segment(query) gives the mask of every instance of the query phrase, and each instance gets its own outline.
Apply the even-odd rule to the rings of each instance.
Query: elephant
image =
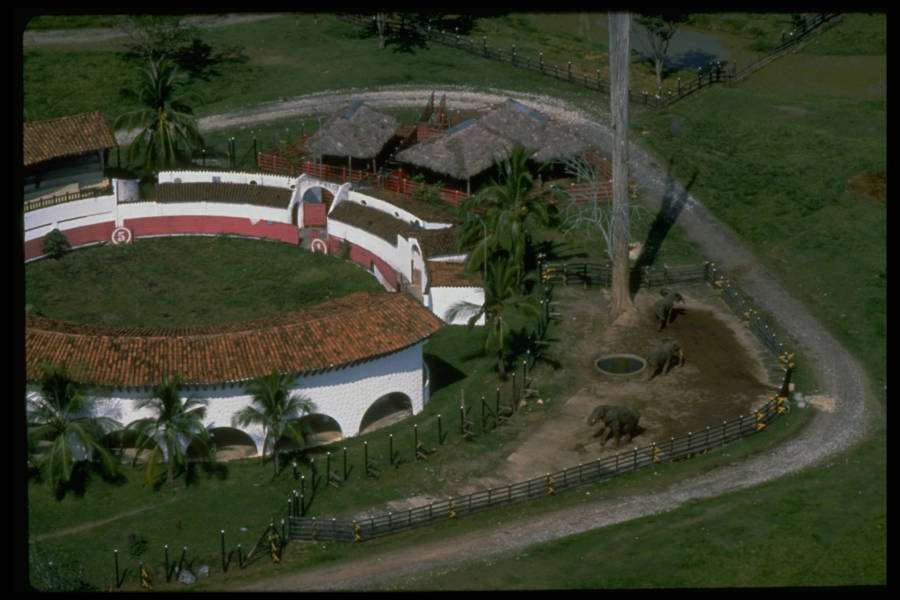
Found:
[[[591,413],[587,421],[588,425],[593,425],[598,422],[602,422],[603,426],[595,433],[594,438],[603,434],[602,445],[605,446],[609,438],[614,434],[617,447],[622,435],[627,435],[627,442],[630,442],[636,431],[640,415],[636,410],[625,406],[599,405]]]
[[[660,291],[662,298],[654,303],[654,313],[658,320],[658,326],[657,331],[661,331],[670,321],[673,314],[673,309],[675,302],[685,303],[684,299],[680,293],[663,287]]]
[[[667,374],[671,366],[673,358],[677,358],[679,366],[684,364],[684,355],[680,344],[677,340],[670,338],[664,338],[661,345],[654,347],[649,350],[647,359],[648,367],[648,380],[653,378],[661,369],[663,374]]]

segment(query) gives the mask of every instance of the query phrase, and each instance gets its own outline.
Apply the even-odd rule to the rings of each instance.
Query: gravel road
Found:
[[[741,273],[732,279],[766,312],[779,315],[780,324],[788,331],[790,346],[804,363],[815,365],[821,386],[816,392],[834,400],[834,410],[818,410],[805,430],[774,451],[742,460],[662,489],[650,497],[623,497],[556,511],[526,523],[502,522],[492,529],[461,535],[380,556],[373,560],[318,568],[249,585],[246,590],[353,590],[403,578],[415,582],[416,574],[433,567],[446,566],[670,510],[692,500],[712,497],[796,472],[850,447],[864,435],[872,415],[867,412],[867,383],[861,366],[756,260],[729,228],[716,220],[682,186],[668,176],[665,169],[633,142],[630,149],[630,174],[644,192],[651,209],[677,215],[676,225],[696,244],[699,250],[725,270]],[[374,108],[424,105],[432,88],[393,87],[376,91],[356,90],[325,92],[234,113],[205,118],[199,121],[202,132],[243,124],[336,110],[352,99],[361,99]],[[437,88],[436,95],[446,94],[450,108],[477,108],[513,97],[551,117],[567,123],[604,152],[611,153],[611,133],[603,107],[577,108],[555,98],[494,90],[479,92],[458,88]]]
[[[638,183],[651,209],[677,215],[676,225],[694,242],[700,251],[726,271],[741,273],[732,279],[765,312],[777,314],[790,339],[787,345],[797,352],[799,360],[815,366],[820,387],[816,392],[833,400],[833,410],[818,409],[807,427],[776,450],[739,461],[659,490],[651,496],[627,496],[549,512],[536,520],[500,522],[493,528],[425,543],[412,549],[386,553],[372,560],[341,563],[257,582],[243,589],[259,591],[351,590],[382,585],[401,579],[415,584],[417,574],[434,567],[443,567],[671,510],[689,501],[717,496],[802,470],[852,446],[864,435],[876,412],[867,401],[867,381],[860,365],[759,263],[732,231],[714,218],[633,139],[630,148],[630,177]],[[201,132],[296,116],[329,113],[358,98],[374,108],[424,106],[433,88],[393,86],[377,90],[345,90],[324,92],[199,119]],[[612,154],[608,107],[600,97],[594,107],[575,107],[555,98],[500,90],[474,91],[459,87],[435,88],[436,98],[445,93],[451,109],[472,109],[513,98],[571,126],[606,154]],[[23,33],[23,46],[97,40],[99,35],[116,35],[108,30],[88,31]],[[195,24],[204,28],[276,15],[272,14],[245,14],[203,18]],[[120,143],[127,143],[132,137],[128,132],[116,132]]]

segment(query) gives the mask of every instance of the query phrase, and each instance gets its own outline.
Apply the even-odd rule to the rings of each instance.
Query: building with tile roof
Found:
[[[77,192],[88,188],[110,185],[104,174],[106,168],[108,151],[117,146],[113,132],[108,120],[100,111],[86,113],[41,121],[25,122],[23,126],[23,161],[25,181],[25,200],[61,192]]]
[[[27,314],[25,343],[26,373],[34,388],[42,363],[66,364],[75,379],[99,391],[98,413],[126,423],[147,416],[136,408],[137,401],[167,376],[179,375],[187,394],[208,399],[207,426],[230,429],[232,415],[252,401],[243,389],[251,379],[276,371],[296,377],[295,389],[314,402],[317,422],[332,423],[332,432],[345,437],[355,435],[373,423],[374,416],[384,412],[384,404],[401,402],[415,415],[428,401],[428,376],[422,352],[426,340],[444,324],[419,302],[407,295],[384,292],[360,292],[302,310],[269,318],[212,326],[165,329],[111,327],[73,323]],[[251,427],[244,431],[260,450],[264,432]]]

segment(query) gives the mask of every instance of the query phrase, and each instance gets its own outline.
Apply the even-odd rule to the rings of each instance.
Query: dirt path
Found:
[[[669,511],[688,501],[711,497],[750,486],[801,470],[853,445],[866,431],[869,417],[866,410],[868,392],[864,372],[854,358],[794,299],[770,275],[727,227],[718,222],[647,154],[634,144],[631,148],[631,175],[643,190],[651,209],[672,211],[677,217],[676,223],[701,251],[727,271],[741,275],[732,277],[763,311],[779,315],[779,321],[789,335],[788,342],[805,363],[817,366],[820,387],[818,393],[833,400],[833,411],[818,410],[808,426],[776,452],[749,458],[678,483],[648,497],[626,497],[550,512],[536,522],[499,522],[495,528],[444,539],[437,543],[427,543],[410,550],[387,553],[373,560],[344,563],[262,581],[244,588],[250,590],[360,589],[401,577],[412,577],[430,567],[453,564],[653,514]],[[374,106],[422,106],[432,88],[393,88],[376,91],[360,91],[349,94],[325,92],[283,103],[200,120],[203,129],[227,127],[245,119],[257,121],[331,110],[352,99],[362,99]],[[500,101],[512,96],[552,117],[568,122],[603,151],[610,152],[611,137],[602,108],[578,110],[557,99],[498,90],[484,93],[458,88],[440,88],[436,95],[446,93],[449,106],[470,108]]]
[[[141,513],[175,501],[176,497],[162,502],[148,506],[117,514],[108,518],[87,523],[74,527],[55,531],[50,533],[34,536],[29,542],[37,542],[53,538],[72,534],[102,526],[119,519]]]
[[[807,428],[773,453],[751,457],[660,490],[651,496],[623,497],[547,513],[537,520],[500,522],[493,528],[422,544],[412,549],[387,553],[375,558],[328,566],[266,580],[244,587],[248,590],[350,590],[376,586],[404,576],[415,582],[416,574],[435,566],[449,565],[673,509],[690,500],[707,498],[747,487],[803,469],[851,446],[865,433],[870,416],[866,410],[868,393],[864,372],[854,358],[794,299],[759,265],[737,236],[714,218],[637,145],[635,139],[630,151],[631,176],[643,190],[651,209],[677,215],[676,223],[701,251],[727,271],[741,274],[733,278],[764,312],[779,315],[779,321],[790,337],[790,343],[804,362],[816,366],[821,395],[833,399],[833,411],[818,410]],[[392,87],[384,89],[321,93],[198,120],[202,132],[244,124],[332,111],[353,99],[362,99],[375,108],[391,106],[423,106],[434,88]],[[457,87],[434,89],[437,96],[445,93],[450,107],[475,108],[513,97],[552,117],[567,122],[601,150],[610,153],[611,133],[602,96],[593,107],[575,108],[555,98],[498,90],[479,92]],[[45,35],[24,35],[23,44],[71,42],[77,39],[58,32]],[[131,140],[127,134],[116,134],[121,144]],[[92,36],[91,32],[75,32],[76,37]]]
[[[79,43],[93,43],[125,38],[126,34],[114,28],[86,28],[84,29],[62,30],[24,30],[22,37],[23,48]],[[225,15],[202,15],[182,18],[181,23],[201,28],[212,28],[281,16],[279,13],[240,14],[233,13]]]

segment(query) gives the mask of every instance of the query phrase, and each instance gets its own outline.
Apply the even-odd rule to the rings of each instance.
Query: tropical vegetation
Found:
[[[886,30],[884,15],[853,13],[793,55],[783,58],[736,86],[712,88],[664,111],[635,111],[631,132],[717,217],[733,228],[787,289],[827,326],[867,369],[875,412],[885,407],[886,373],[886,241],[884,188],[876,184],[885,171],[886,117],[884,65]],[[514,553],[486,569],[483,561],[448,573],[429,573],[409,586],[415,589],[427,582],[436,589],[560,588],[560,570],[575,566],[566,584],[575,587],[728,587],[872,585],[886,583],[886,460],[884,423],[880,421],[865,442],[812,469],[721,497],[690,502],[678,510]],[[208,114],[347,85],[348,76],[361,88],[388,84],[467,85],[553,94],[592,108],[599,100],[569,87],[434,45],[419,53],[373,53],[377,41],[359,38],[355,29],[320,15],[294,15],[269,21],[211,30],[206,37],[253,45],[250,62],[204,84],[212,101],[201,109]],[[147,528],[156,543],[190,543],[192,552],[222,527],[227,532],[229,547],[242,540],[247,548],[282,506],[272,499],[271,477],[243,460],[230,465],[227,480],[205,482],[176,496],[151,497],[133,476],[121,487],[99,481],[87,500],[71,494],[58,501],[38,486],[30,485],[28,515],[37,561],[63,556],[84,566],[85,576],[98,586],[111,587],[110,549],[121,545],[125,530]],[[127,108],[114,92],[132,76],[106,44],[25,51],[25,106],[36,119],[102,108],[115,115]],[[605,43],[585,33],[572,34],[576,15],[539,14],[479,19],[475,31],[497,45],[531,43],[594,68]],[[453,462],[441,463],[441,452],[415,472],[388,469],[377,482],[359,478],[355,494],[335,495],[334,509],[355,511],[419,492],[419,478],[455,473],[484,475],[476,469],[490,436],[453,448]],[[476,396],[496,383],[466,350],[481,341],[480,332],[450,326],[429,343],[427,351],[450,365],[442,376],[452,382],[433,398],[425,413],[458,403],[461,389]],[[742,67],[791,23],[790,14],[692,14],[690,34],[716,35]],[[292,547],[280,566],[229,572],[198,585],[213,588],[345,558],[373,559],[381,552],[422,541],[421,530],[386,540],[353,545],[315,544]],[[747,452],[774,451],[737,443],[718,453],[586,490],[582,497],[555,496],[536,504],[533,510],[624,493],[648,493],[704,468],[719,467]],[[512,515],[494,511],[426,531],[435,537],[490,526]],[[679,259],[697,259],[675,226],[670,228],[656,257],[672,265],[671,252],[677,246]],[[244,124],[219,135],[251,137],[254,124]],[[217,535],[202,556],[214,564],[220,555]],[[286,496],[297,483],[282,475],[280,491]],[[648,64],[644,89],[653,88],[654,70]],[[299,39],[304,42],[304,61],[295,60]],[[116,523],[99,525],[112,515],[118,516]],[[176,529],[182,519],[195,526]],[[803,389],[816,390],[812,377]],[[664,81],[674,86],[675,72]],[[65,528],[81,527],[77,536]],[[794,410],[788,421],[805,413]]]
[[[252,397],[251,404],[237,412],[231,420],[235,426],[261,425],[265,434],[261,457],[264,463],[267,456],[272,456],[274,468],[274,476],[278,476],[280,472],[279,456],[286,442],[292,442],[301,449],[305,446],[301,417],[314,411],[316,406],[310,399],[299,392],[291,392],[297,377],[279,374],[274,368],[268,375],[258,377],[249,383],[246,390]]]
[[[96,417],[91,414],[92,399],[84,388],[72,377],[65,363],[58,365],[42,364],[42,374],[38,384],[41,393],[30,395],[27,400],[27,437],[32,464],[57,495],[64,494],[69,486],[83,492],[86,477],[94,467],[99,467],[102,474],[109,476],[116,474],[118,461],[106,446],[106,436],[121,428],[121,424],[108,417]]]
[[[126,95],[136,99],[141,108],[122,114],[115,122],[115,127],[128,129],[137,128],[138,132],[128,148],[128,161],[137,161],[147,175],[159,170],[176,167],[183,161],[189,161],[192,149],[199,150],[203,144],[191,105],[202,102],[202,97],[196,92],[182,92],[181,87],[186,78],[180,75],[177,65],[166,59],[156,59],[150,58],[147,67],[141,70],[142,80],[137,90],[123,90]]]
[[[207,461],[215,461],[209,442],[209,432],[203,424],[205,418],[208,401],[189,397],[182,401],[180,392],[181,384],[179,376],[163,377],[162,382],[154,387],[151,396],[137,398],[136,410],[150,409],[156,416],[139,419],[129,424],[127,430],[135,435],[135,453],[133,464],[143,459],[146,483],[156,482],[156,470],[160,461],[166,464],[166,483],[172,486],[176,467],[186,467],[189,459],[189,449],[193,448],[194,452]]]

